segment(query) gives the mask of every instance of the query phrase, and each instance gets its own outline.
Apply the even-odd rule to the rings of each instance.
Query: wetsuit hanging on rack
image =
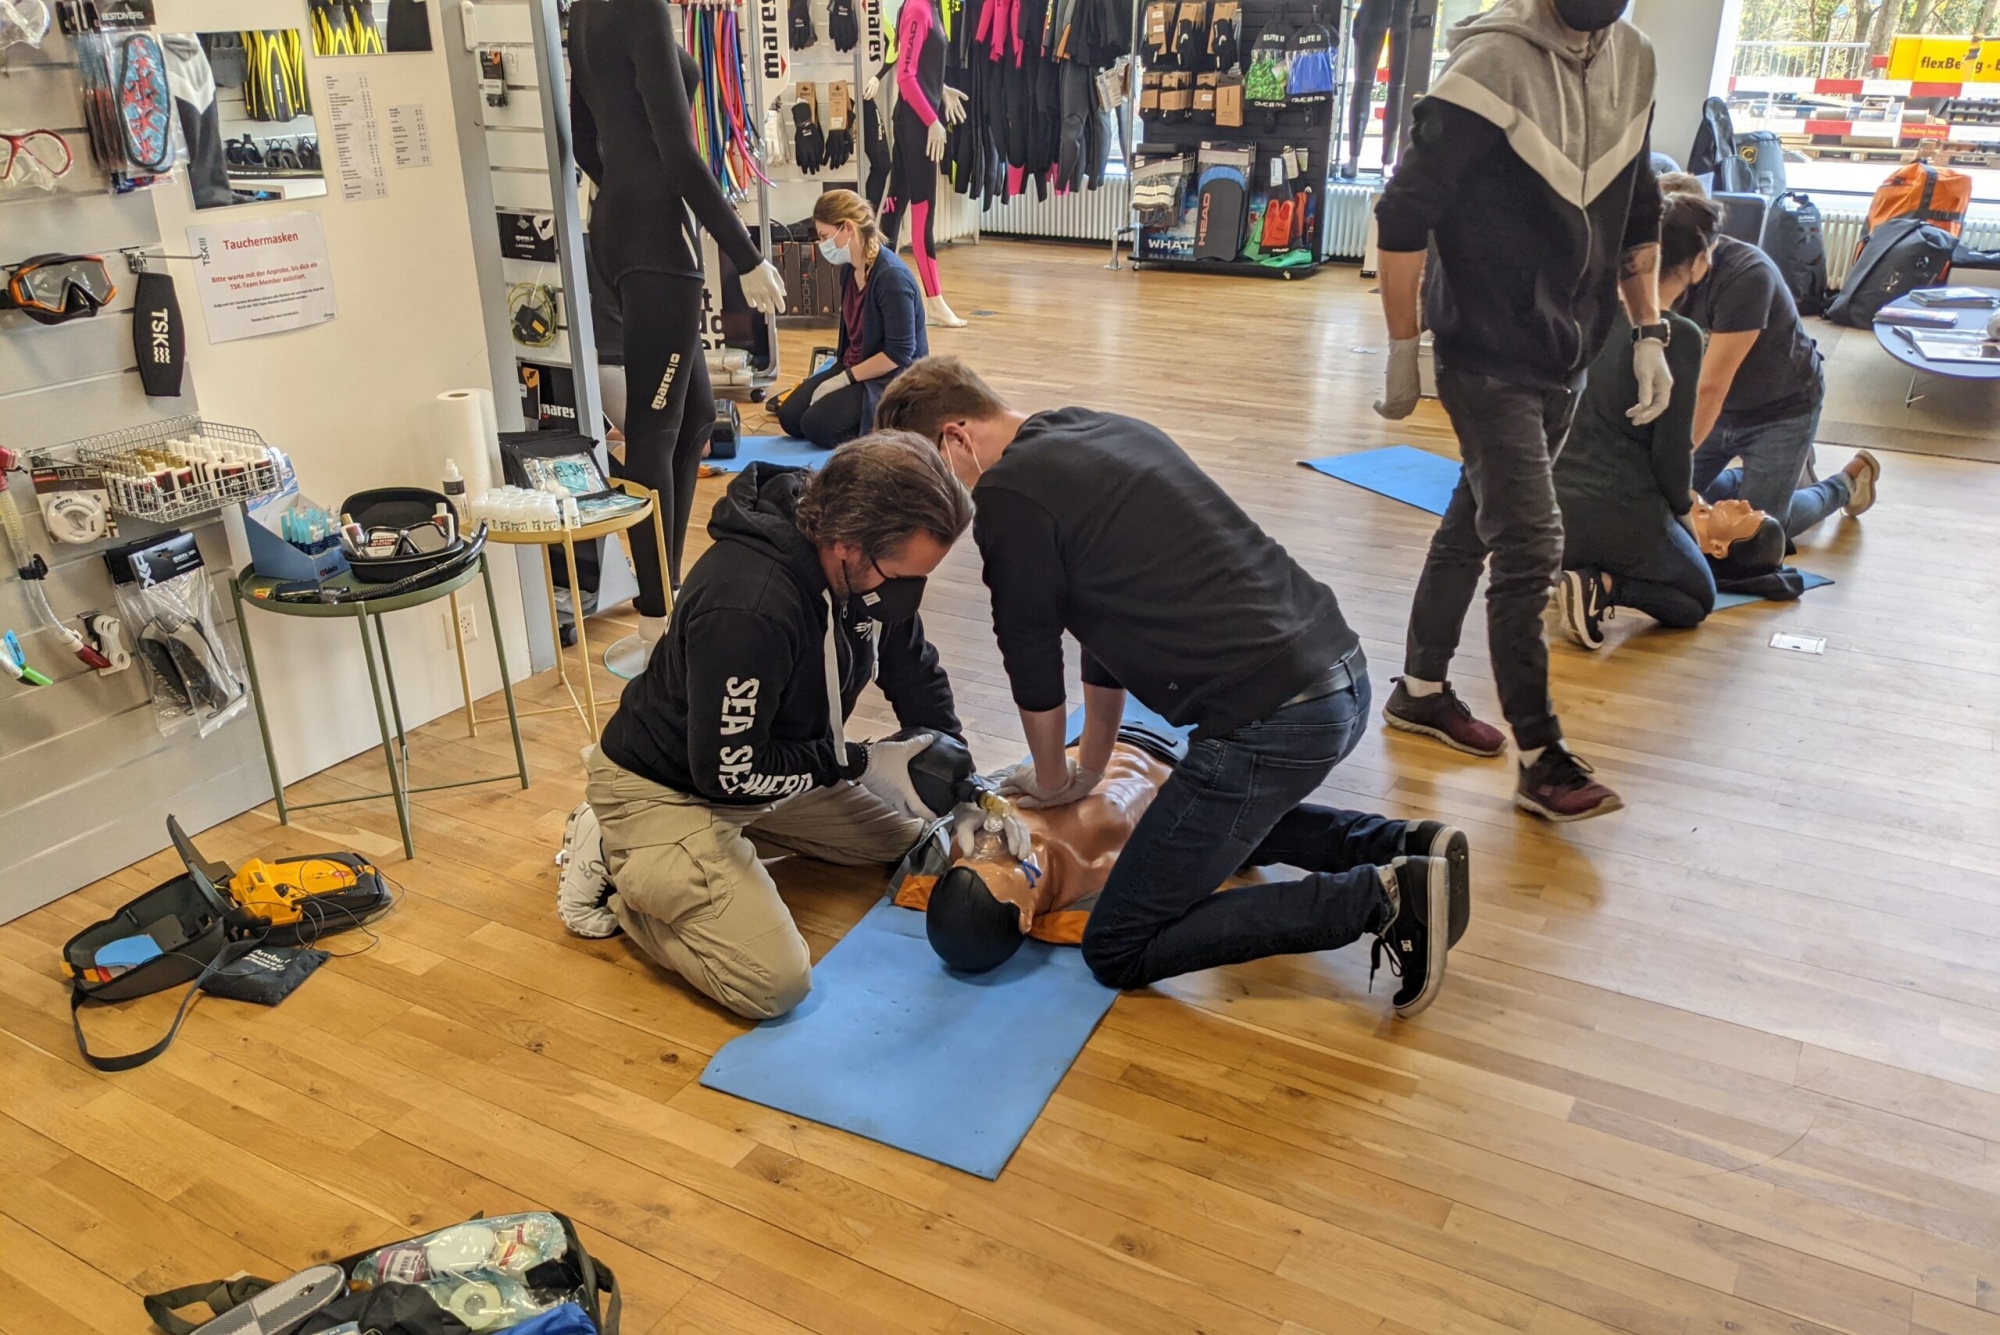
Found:
[[[897,19],[896,106],[893,118],[891,182],[884,208],[890,245],[894,245],[906,212],[915,267],[924,293],[927,321],[931,326],[962,327],[965,322],[945,304],[935,258],[935,211],[939,164],[944,154],[948,132],[943,121],[945,38],[934,0],[906,0]]]
[[[677,583],[699,464],[715,415],[700,331],[704,298],[698,231],[705,228],[741,275],[745,300],[761,311],[783,304],[783,281],[761,254],[704,161],[695,142],[690,96],[701,80],[700,66],[677,45],[666,0],[576,0],[570,15],[571,110],[576,161],[600,188],[592,216],[592,244],[623,310],[629,401],[625,417],[626,454],[620,474],[659,491],[672,572],[659,571],[653,535],[645,525],[634,532],[631,548],[641,590],[636,602],[646,639],[657,639],[669,610],[667,580]]]

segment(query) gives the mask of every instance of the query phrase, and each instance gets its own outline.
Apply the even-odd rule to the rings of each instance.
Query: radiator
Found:
[[[1044,202],[1029,194],[986,208],[979,219],[981,233],[1041,238],[1108,242],[1113,233],[1130,225],[1129,182],[1115,177],[1097,190],[1051,197]],[[1329,258],[1359,260],[1365,252],[1370,217],[1379,188],[1343,183],[1329,186],[1329,208],[1326,220],[1326,253]]]
[[[1844,283],[1858,254],[1866,228],[1866,211],[1861,209],[1823,210],[1823,221],[1829,285],[1836,289]],[[1962,244],[1969,249],[1987,251],[2000,249],[2000,216],[1987,215],[1968,218],[1961,239]]]
[[[1106,180],[1099,189],[1066,194],[1051,194],[1047,200],[1039,200],[1032,191],[1005,202],[989,205],[979,216],[980,233],[1109,243],[1114,233],[1130,225],[1130,182],[1122,176]]]

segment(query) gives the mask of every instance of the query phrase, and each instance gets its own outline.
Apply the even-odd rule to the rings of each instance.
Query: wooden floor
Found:
[[[275,1011],[204,1000],[165,1059],[117,1078],[83,1068],[71,1040],[55,951],[74,930],[170,872],[161,856],[0,929],[0,1330],[138,1332],[140,1293],[244,1269],[268,1275],[483,1212],[544,1205],[568,1211],[624,1283],[627,1335],[1071,1335],[1342,1335],[1346,1332],[2000,1334],[2000,630],[2000,469],[1948,460],[1887,455],[1881,505],[1809,537],[1800,562],[1840,581],[1794,605],[1729,610],[1689,634],[1619,620],[1602,655],[1555,649],[1553,690],[1574,743],[1629,800],[1628,812],[1558,831],[1509,808],[1510,770],[1376,729],[1326,786],[1329,800],[1461,823],[1475,847],[1476,910],[1439,1004],[1414,1023],[1394,1021],[1359,948],[1196,975],[1120,999],[1001,1179],[993,1184],[697,1087],[704,1061],[744,1027],[613,941],[569,939],[554,918],[551,855],[582,784],[575,722],[531,721],[533,786],[429,795],[418,804],[419,859],[401,863],[386,803],[329,809],[290,830],[253,811],[201,840],[222,859],[347,844],[385,858],[409,892],[370,952],[335,962]],[[1450,448],[1436,407],[1397,427],[1370,414],[1385,341],[1366,286],[1348,269],[1289,284],[1103,271],[1102,251],[987,243],[945,255],[949,296],[971,327],[931,334],[1028,408],[1078,402],[1142,414],[1165,426],[1340,596],[1387,692],[1431,518],[1300,469],[1296,459],[1405,440]],[[1009,761],[1021,747],[968,542],[934,582],[927,608],[983,764]],[[784,865],[780,879],[818,955],[880,892],[875,876]],[[419,782],[507,759],[505,734],[448,717],[421,730]],[[297,786],[300,801],[380,786],[380,757],[370,753]],[[150,1002],[90,1018],[103,1045],[142,1043],[166,1014]],[[1493,688],[1476,622],[1458,676],[1474,706],[1493,712]],[[1779,629],[1826,637],[1823,657],[1768,648]],[[787,338],[794,366],[822,332]]]

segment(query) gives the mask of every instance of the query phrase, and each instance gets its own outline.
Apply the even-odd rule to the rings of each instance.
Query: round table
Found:
[[[287,825],[291,811],[393,797],[406,857],[414,857],[409,801],[410,794],[517,779],[524,790],[530,782],[504,645],[504,634],[485,552],[476,563],[440,583],[406,593],[342,603],[282,603],[271,596],[284,581],[258,575],[247,565],[229,581],[279,818]],[[364,649],[391,791],[303,804],[288,804],[278,772],[252,638],[245,607],[289,617],[353,619],[357,624]],[[469,730],[477,733],[456,594],[476,577],[482,579],[489,611],[489,625],[507,708],[517,766],[515,772],[412,788],[408,781],[409,749],[382,619],[386,615],[448,598]],[[322,587],[366,590],[349,572],[323,582]],[[369,634],[368,620],[375,619],[375,636]],[[390,721],[393,714],[395,742],[392,746]],[[381,662],[378,670],[375,647],[379,644]]]
[[[561,545],[571,572],[576,571],[575,554],[576,544],[606,537],[635,527],[655,515],[660,507],[658,492],[627,479],[611,479],[610,486],[646,503],[638,509],[606,520],[566,530],[489,530],[488,542],[542,548],[545,579],[558,678],[570,697],[571,705],[594,741],[600,734],[585,617],[580,614],[580,599],[572,586],[572,602],[585,696],[580,702],[567,674],[549,547]],[[663,579],[669,568],[663,524],[654,524],[654,538]],[[532,714],[566,712],[561,706],[553,708],[523,711]],[[666,595],[670,615],[672,602],[670,591]]]
[[[1886,322],[1878,315],[1872,328],[1877,341],[1892,358],[1911,369],[1911,380],[1906,396],[1906,409],[1925,397],[1916,392],[1919,376],[1926,375],[1969,381],[2000,381],[2000,360],[1979,363],[1934,361],[1924,356],[1912,340],[1911,335],[1948,332],[1942,325],[1934,328],[1908,327]],[[1996,306],[1964,307],[1927,307],[1913,300],[1917,293],[1912,291],[1898,298],[1883,310],[1916,310],[1955,317],[1953,328],[1961,332],[1984,331],[1995,312]],[[1995,291],[1994,297],[2000,300],[2000,291]],[[1939,291],[1935,288],[1918,291]]]

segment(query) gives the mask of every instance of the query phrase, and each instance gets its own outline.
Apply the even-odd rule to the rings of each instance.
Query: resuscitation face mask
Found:
[[[909,621],[918,614],[927,579],[923,577],[885,577],[882,584],[871,590],[850,594],[849,603],[856,620],[875,621],[889,626]]]
[[[1556,12],[1566,25],[1581,32],[1595,32],[1609,27],[1618,21],[1627,7],[1627,0],[1554,0]]]
[[[851,263],[851,249],[837,245],[832,238],[819,240],[818,246],[821,254],[829,263],[837,266]]]

